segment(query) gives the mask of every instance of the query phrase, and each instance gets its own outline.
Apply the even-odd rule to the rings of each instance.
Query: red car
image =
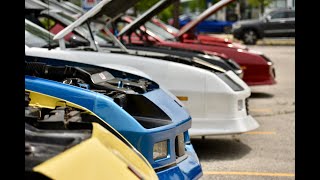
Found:
[[[189,32],[203,19],[214,13],[227,4],[235,0],[222,0],[209,8],[200,16],[194,21],[192,21],[183,27],[175,36],[163,29],[153,22],[149,21],[156,12],[159,12],[167,6],[157,4],[158,8],[149,8],[154,10],[152,11],[148,11],[136,19],[129,16],[123,17],[115,22],[119,31],[118,35],[121,40],[128,43],[144,45],[148,44],[158,46],[163,46],[202,51],[215,54],[217,53],[221,53],[237,62],[242,67],[244,74],[243,79],[249,86],[258,85],[271,85],[276,83],[275,78],[275,69],[271,60],[261,53],[246,48],[240,47],[236,44],[229,42],[222,42],[222,40],[218,38],[211,38],[217,41],[210,41],[210,42],[188,37]],[[120,30],[121,27],[123,27],[120,32]]]
[[[221,38],[213,35],[207,34],[198,34],[191,32],[193,31],[189,31],[185,33],[180,37],[180,38],[182,42],[194,42],[203,44],[218,45],[219,45],[241,49],[243,49],[248,50],[248,48],[246,46],[239,43],[236,43],[231,40],[227,38]],[[178,36],[179,30],[174,27],[170,25],[165,23],[159,19],[155,18],[152,18],[152,22],[176,37]]]

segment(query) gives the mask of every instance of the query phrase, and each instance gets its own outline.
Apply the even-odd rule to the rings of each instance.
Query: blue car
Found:
[[[188,130],[191,128],[191,118],[187,111],[176,101],[172,97],[159,87],[157,83],[142,77],[128,73],[112,69],[85,64],[59,60],[35,58],[37,60],[32,62],[32,58],[26,56],[25,89],[64,99],[73,103],[78,104],[92,111],[102,119],[122,134],[137,150],[141,152],[150,163],[155,170],[160,179],[197,179],[202,176],[202,169],[198,158],[190,141]]]
[[[234,22],[232,21],[224,21],[213,19],[209,19],[209,18],[199,23],[196,27],[196,32],[199,33],[231,33],[232,26]],[[180,28],[187,24],[188,23],[192,20],[192,17],[190,16],[183,16],[179,18],[179,22]]]

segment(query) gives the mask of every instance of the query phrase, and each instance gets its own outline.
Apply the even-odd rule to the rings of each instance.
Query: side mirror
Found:
[[[265,17],[265,22],[269,22],[271,20],[271,16],[269,15]]]

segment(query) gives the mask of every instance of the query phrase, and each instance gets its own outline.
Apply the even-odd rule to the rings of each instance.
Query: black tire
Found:
[[[222,29],[224,29],[224,33],[227,34],[231,34],[232,32],[232,27],[230,26],[226,26]]]
[[[257,33],[253,30],[249,29],[250,30],[246,30],[243,32],[242,39],[244,43],[244,44],[249,45],[255,45],[258,39],[258,37]]]

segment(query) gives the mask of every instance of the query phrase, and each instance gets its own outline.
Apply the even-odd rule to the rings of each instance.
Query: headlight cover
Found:
[[[221,74],[217,74],[220,79],[222,80],[230,87],[235,91],[242,91],[245,89],[240,85],[238,84],[226,74],[224,73],[219,73]]]
[[[156,160],[162,159],[167,157],[168,155],[168,140],[164,140],[166,141],[162,141],[154,144],[153,151],[153,159]]]

